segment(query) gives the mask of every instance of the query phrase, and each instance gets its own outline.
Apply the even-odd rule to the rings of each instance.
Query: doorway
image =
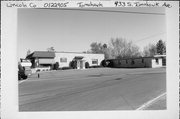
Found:
[[[85,69],[85,59],[84,61],[82,56],[76,56],[77,57],[74,57],[75,62],[76,60],[76,68],[79,69]]]

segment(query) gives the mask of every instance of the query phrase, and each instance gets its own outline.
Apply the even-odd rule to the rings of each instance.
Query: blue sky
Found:
[[[25,58],[28,48],[32,52],[37,50],[39,51],[43,51],[50,47],[54,47],[56,51],[60,51],[81,52],[86,51],[90,49],[90,43],[95,42],[108,43],[111,38],[115,38],[120,37],[127,39],[128,41],[132,41],[142,49],[150,43],[156,43],[159,39],[166,40],[166,28],[165,15],[136,14],[121,13],[88,11],[68,10],[63,10],[41,9],[18,9],[18,36],[17,40],[18,48],[18,58]],[[147,13],[151,12],[156,13],[165,13],[164,8],[109,8],[105,10],[112,10],[138,12],[143,12]]]

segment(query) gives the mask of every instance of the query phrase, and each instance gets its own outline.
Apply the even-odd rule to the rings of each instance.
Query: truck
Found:
[[[29,60],[25,59],[21,59],[21,60],[18,64],[18,80],[27,79],[29,75],[30,76],[32,74],[31,67],[32,64]]]
[[[18,67],[18,80],[23,80],[27,79],[28,76],[25,74],[25,70],[19,62]]]
[[[32,64],[30,61],[31,60],[25,59],[19,59],[22,61],[20,63],[23,68],[24,68],[26,76],[27,75],[28,76],[32,74],[31,68]]]

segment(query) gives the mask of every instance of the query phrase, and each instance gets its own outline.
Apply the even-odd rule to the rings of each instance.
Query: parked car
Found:
[[[23,67],[24,71],[25,71],[25,75],[29,76],[33,73],[32,72],[30,67]]]
[[[20,65],[22,64],[18,64],[18,80],[22,80],[27,79],[27,75],[25,73],[25,69]]]

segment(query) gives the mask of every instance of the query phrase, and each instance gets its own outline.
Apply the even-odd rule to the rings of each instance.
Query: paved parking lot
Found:
[[[115,68],[91,68],[93,69],[79,70],[63,70],[48,72],[40,72],[40,78],[37,77],[37,74],[34,74],[25,81],[19,84],[19,107],[20,111],[75,111],[98,110],[134,110],[140,107],[140,106],[165,92],[166,92],[166,68],[135,68],[131,69]]]

